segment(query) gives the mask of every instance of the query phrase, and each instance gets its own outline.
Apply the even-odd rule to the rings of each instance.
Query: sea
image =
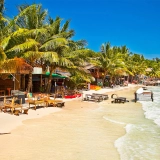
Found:
[[[138,102],[142,103],[142,107],[144,112],[144,117],[142,117],[142,120],[138,121],[134,121],[134,123],[130,124],[126,124],[125,128],[126,132],[126,134],[115,141],[115,146],[117,149],[120,155],[120,159],[123,160],[160,160],[160,86],[147,86],[147,89],[151,90],[153,92],[154,98],[153,102],[151,101],[140,101]]]

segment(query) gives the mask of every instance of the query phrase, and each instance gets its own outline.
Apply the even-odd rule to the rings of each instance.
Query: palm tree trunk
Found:
[[[46,90],[47,93],[50,93],[51,87],[52,78],[52,74],[54,70],[54,67],[52,66],[50,66],[50,70],[48,71],[50,71],[50,75],[49,76],[47,85]]]
[[[29,73],[28,83],[27,92],[32,92],[32,72]]]
[[[51,89],[51,85],[52,77],[52,73],[50,73],[48,80],[47,87],[46,86],[46,91],[49,95]]]
[[[104,72],[104,76],[102,80],[102,85],[104,88],[104,84],[107,74],[107,72]]]

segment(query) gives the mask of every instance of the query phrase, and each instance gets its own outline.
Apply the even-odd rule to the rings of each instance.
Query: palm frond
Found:
[[[23,52],[30,49],[33,49],[34,46],[34,48],[39,45],[41,45],[33,39],[27,39],[26,42],[23,43],[15,46],[12,48],[6,51],[9,52],[14,52],[12,51],[16,52],[20,52],[23,51]]]
[[[5,54],[3,49],[0,45],[0,63],[4,61],[6,58],[6,54]]]
[[[43,44],[40,48],[41,49],[45,48],[44,49],[46,50],[57,49],[55,48],[63,46],[67,47],[68,42],[67,41],[65,38],[55,38],[57,39],[52,39]]]
[[[54,62],[58,63],[59,59],[57,52],[55,52],[51,51],[53,52],[46,51],[48,52],[44,52],[42,56],[42,58],[46,61],[51,62],[49,63],[54,63]]]
[[[69,26],[70,20],[67,20],[62,27],[61,32],[66,32],[68,30]]]

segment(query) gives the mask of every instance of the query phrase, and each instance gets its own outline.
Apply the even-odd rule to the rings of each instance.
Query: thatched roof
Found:
[[[31,66],[27,63],[25,61],[23,58],[19,58],[15,57],[16,58],[6,60],[4,61],[0,68],[0,73],[16,73],[27,74],[33,70],[33,67]]]

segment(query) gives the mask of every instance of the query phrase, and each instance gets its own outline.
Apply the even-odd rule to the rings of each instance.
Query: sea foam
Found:
[[[123,125],[126,125],[126,123],[117,121],[106,117],[107,116],[103,116],[104,119],[110,122]]]
[[[145,118],[147,119],[143,119],[138,121],[133,124],[127,124],[125,128],[126,130],[126,134],[122,137],[118,138],[115,142],[115,146],[117,149],[120,155],[121,160],[159,160],[160,158],[159,145],[160,147],[160,88],[158,87],[149,87],[149,89],[153,91],[154,99],[154,101],[141,101],[144,112]]]

